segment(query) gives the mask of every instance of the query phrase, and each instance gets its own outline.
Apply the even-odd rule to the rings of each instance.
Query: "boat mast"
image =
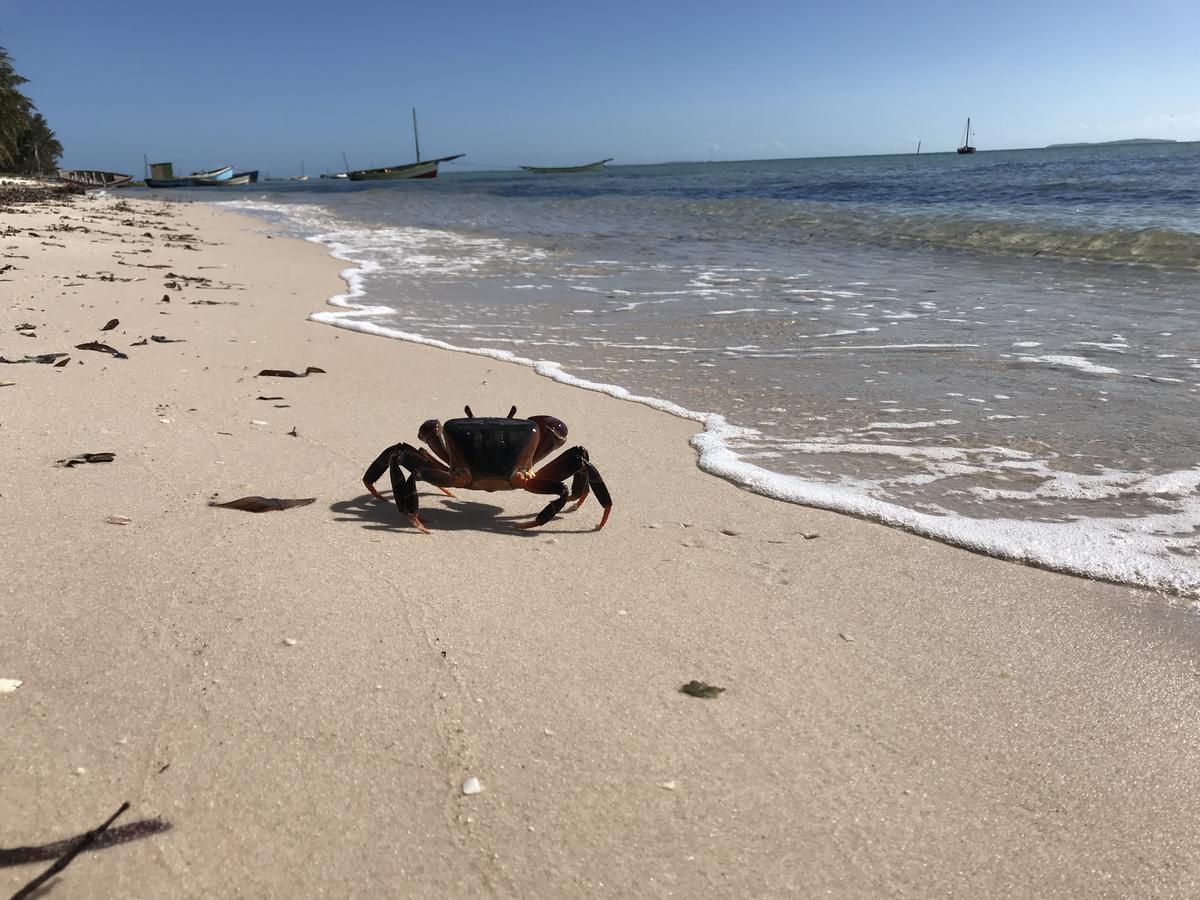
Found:
[[[416,161],[421,162],[421,154],[419,144],[419,137],[417,125],[417,119],[415,107],[412,110],[413,127],[416,156]]]
[[[965,130],[964,137],[963,146],[970,146],[970,117],[968,117]]]

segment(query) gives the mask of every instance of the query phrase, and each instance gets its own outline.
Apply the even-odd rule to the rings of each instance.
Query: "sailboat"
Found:
[[[976,148],[970,144],[970,118],[968,117],[964,133],[963,144],[957,148],[957,153],[962,154],[971,154],[976,152]]]
[[[422,161],[420,150],[415,107],[412,111],[414,137],[417,161],[409,164],[362,170],[350,171],[347,174],[350,180],[356,181],[367,180],[394,180],[420,178],[437,178],[439,164],[460,158],[466,154],[460,154],[429,160]]]

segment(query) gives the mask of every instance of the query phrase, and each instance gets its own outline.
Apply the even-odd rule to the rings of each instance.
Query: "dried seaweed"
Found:
[[[107,331],[111,330],[115,328],[119,325],[119,319],[113,318],[108,321],[101,329],[103,331]]]
[[[118,359],[129,359],[126,354],[106,344],[101,343],[97,341],[92,341],[84,344],[76,345],[74,349],[89,350],[107,353]]]
[[[234,509],[257,513],[282,510],[308,505],[315,502],[316,498],[289,499],[273,498],[268,498],[260,496],[248,496],[224,503],[210,502],[209,506]]]
[[[261,395],[255,398],[259,400],[270,401],[282,400],[286,398],[280,396],[265,396]]]
[[[68,356],[56,363],[54,363],[53,367],[58,368],[65,367],[70,361],[70,357]]]
[[[325,370],[312,366],[308,366],[303,373],[299,373],[289,370],[266,369],[259,372],[257,376],[286,377],[293,378],[306,377],[310,374],[318,373],[325,374]]]
[[[69,468],[78,465],[88,463],[101,463],[114,461],[116,455],[111,452],[98,452],[96,453],[83,453],[70,458],[57,460],[55,464],[56,466]]]
[[[69,356],[65,353],[50,353],[32,356],[26,356],[22,359],[12,360],[0,356],[0,363],[13,364],[31,363],[42,364],[53,364],[60,358]]]
[[[690,696],[705,699],[714,699],[724,692],[725,688],[709,685],[701,681],[693,680],[679,687],[679,691]]]
[[[150,340],[157,343],[162,343],[185,342],[185,339],[172,339],[159,335],[152,335]]]

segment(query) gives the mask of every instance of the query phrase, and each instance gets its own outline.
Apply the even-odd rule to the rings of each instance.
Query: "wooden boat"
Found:
[[[233,171],[231,165],[204,172],[195,172],[185,177],[176,177],[173,172],[173,164],[169,162],[162,163],[150,164],[151,176],[145,179],[146,186],[154,188],[188,187],[193,186],[196,179],[210,179],[216,181],[222,181],[232,177]]]
[[[374,180],[396,180],[437,177],[439,164],[460,158],[466,154],[460,154],[429,160],[422,161],[420,150],[415,107],[412,111],[414,138],[417,161],[413,163],[370,169],[349,171],[345,174],[351,181]]]
[[[229,177],[221,178],[194,178],[190,179],[193,186],[235,186],[256,183],[258,179],[258,170],[253,170],[236,173],[232,173]]]
[[[964,133],[963,144],[957,148],[957,153],[962,154],[971,154],[976,152],[976,148],[970,144],[970,119],[968,117]]]
[[[132,181],[132,175],[96,170],[58,170],[58,179],[67,183],[86,188],[112,188]]]
[[[595,172],[604,170],[608,162],[612,161],[612,158],[602,160],[582,165],[563,167],[550,167],[520,166],[526,171],[535,174],[556,174],[590,172]]]

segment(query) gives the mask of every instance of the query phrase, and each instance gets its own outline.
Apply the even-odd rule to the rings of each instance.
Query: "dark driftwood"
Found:
[[[107,846],[117,842],[110,837],[108,842],[104,844],[99,843],[115,820],[130,808],[130,804],[127,800],[101,825],[78,838],[41,847],[14,848],[8,851],[0,850],[0,853],[18,853],[18,862],[11,863],[34,861],[37,857],[29,857],[30,852],[44,851],[52,847],[61,853],[53,864],[12,896],[12,900],[25,900],[35,894],[41,886],[63,870],[83,851],[96,846]],[[166,830],[171,825],[155,820],[146,820],[120,830],[142,827],[136,832],[124,837],[124,841]],[[147,823],[155,823],[157,827],[146,828]],[[65,852],[60,849],[64,844],[69,845]]]
[[[0,849],[0,868],[59,859],[87,834],[40,845],[20,846]],[[173,825],[157,817],[137,821],[126,825],[110,828],[97,835],[91,846],[93,850],[103,849],[170,830]]]

